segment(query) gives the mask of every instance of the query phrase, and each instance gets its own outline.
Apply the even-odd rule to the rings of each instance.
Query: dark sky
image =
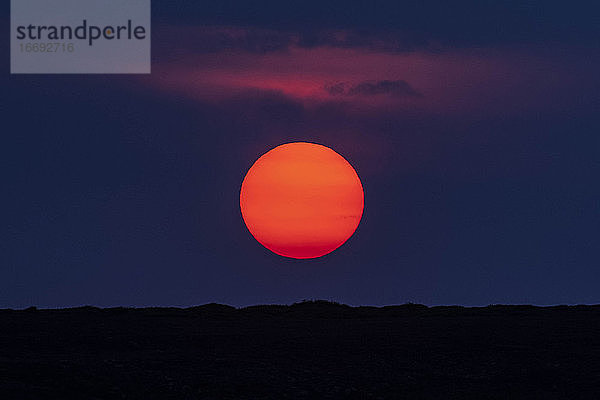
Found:
[[[0,76],[2,206],[0,308],[81,306],[187,306],[215,301],[238,306],[260,303],[286,303],[315,298],[370,305],[406,303],[481,305],[496,303],[570,304],[599,302],[600,266],[600,29],[594,10],[573,4],[552,5],[547,2],[364,2],[359,6],[346,1],[262,2],[223,1],[211,3],[153,1],[152,75],[9,75],[9,35],[0,42],[5,59]],[[239,190],[245,172],[262,153],[289,141],[312,141],[334,148],[355,166],[365,189],[365,212],[357,232],[344,246],[323,258],[307,261],[281,258],[260,246],[246,230],[239,211]],[[5,3],[0,20],[8,28],[9,10]]]

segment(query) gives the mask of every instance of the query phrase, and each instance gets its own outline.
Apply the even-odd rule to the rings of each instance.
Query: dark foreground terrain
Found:
[[[289,399],[571,399],[600,399],[600,306],[551,307],[513,306],[493,306],[481,308],[428,307],[412,304],[380,308],[362,307],[356,308],[319,301],[301,303],[290,306],[259,306],[240,309],[214,304],[190,308],[100,309],[90,307],[56,310],[0,310],[0,399]]]

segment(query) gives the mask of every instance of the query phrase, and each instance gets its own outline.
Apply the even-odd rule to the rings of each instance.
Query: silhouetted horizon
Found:
[[[409,302],[400,304],[376,305],[350,305],[331,300],[319,299],[307,299],[289,304],[270,303],[240,306],[236,306],[214,302],[189,306],[116,306],[102,307],[88,304],[76,306],[50,308],[34,306],[30,306],[22,308],[0,308],[0,311],[99,311],[126,310],[162,310],[195,311],[272,311],[281,312],[309,307],[315,307],[312,309],[342,310],[371,311],[405,310],[409,311],[430,310],[471,310],[494,309],[516,310],[531,309],[567,309],[593,307],[600,307],[600,303],[596,304],[562,304],[546,305],[524,304],[502,304],[498,303],[478,306],[468,306],[456,304],[440,305],[427,305]]]
[[[216,303],[187,308],[108,308],[83,307],[53,310],[0,310],[0,391],[4,399],[132,399],[136,400],[193,399],[197,400],[292,399],[468,399],[595,399],[600,389],[600,305],[538,307],[526,305],[475,307],[445,306],[437,307],[409,304],[381,307],[352,307],[327,301],[307,301],[289,305],[258,305],[239,309]]]

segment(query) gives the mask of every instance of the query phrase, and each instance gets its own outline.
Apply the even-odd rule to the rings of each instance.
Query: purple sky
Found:
[[[0,308],[20,307],[192,305],[217,301],[238,306],[259,303],[286,303],[313,298],[372,305],[404,303],[483,305],[494,303],[570,304],[599,302],[600,260],[600,125],[599,30],[590,10],[557,8],[528,2],[459,2],[450,6],[435,1],[406,7],[395,2],[377,8],[311,1],[296,5],[271,4],[257,9],[254,3],[221,2],[216,5],[153,3],[152,75],[70,75],[8,75],[8,35],[0,45],[7,57],[0,80],[4,123],[1,154],[4,188],[0,280]],[[343,246],[328,256],[312,261],[286,260],[261,247],[246,230],[239,211],[239,189],[245,173],[258,157],[277,145],[292,141],[313,141],[333,148],[355,166],[365,189],[365,213],[356,234]],[[3,7],[0,19],[8,26],[8,6]]]

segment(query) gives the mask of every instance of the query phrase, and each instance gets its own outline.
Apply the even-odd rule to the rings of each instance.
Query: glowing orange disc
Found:
[[[364,206],[364,195],[361,181],[352,166],[341,156],[330,148],[313,143],[298,142],[281,145],[267,152],[254,163],[243,180],[240,195],[240,206],[243,219],[250,232],[258,242],[275,253],[283,256],[301,259],[320,257],[331,252],[341,246],[355,231],[361,219]]]

